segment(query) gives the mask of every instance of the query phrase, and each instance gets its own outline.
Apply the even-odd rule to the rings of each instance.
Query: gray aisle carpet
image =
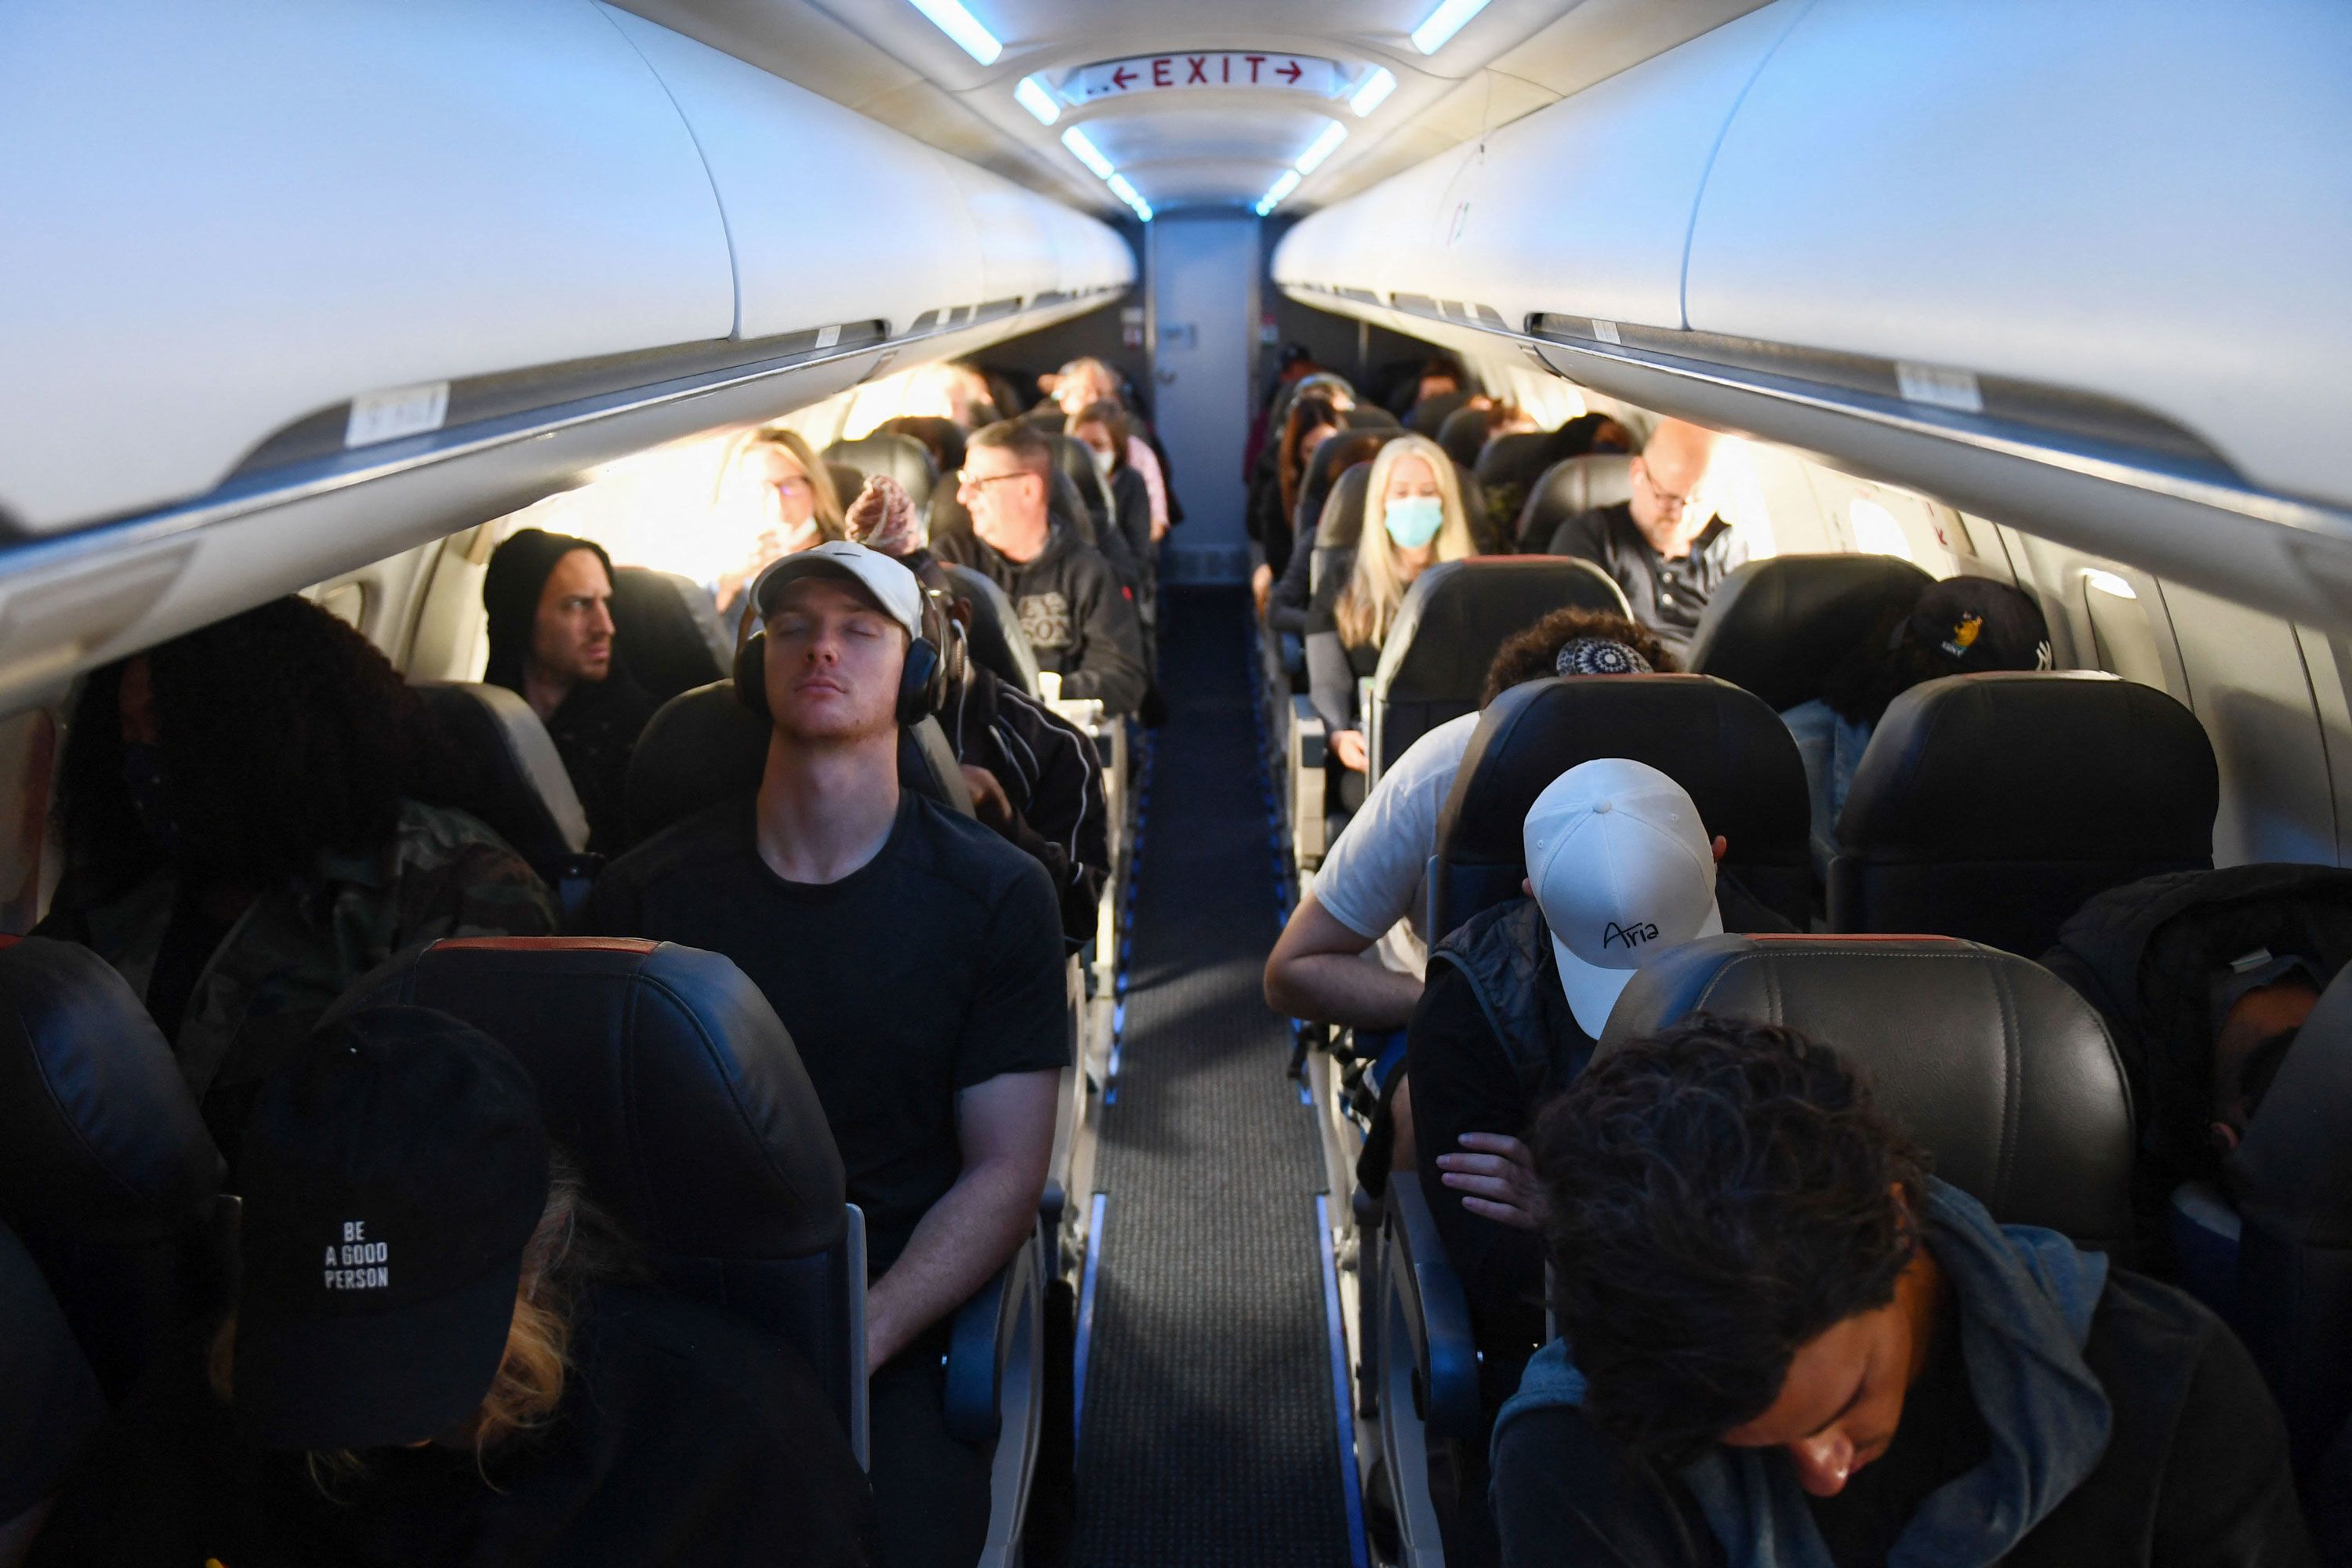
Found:
[[[1260,973],[1276,928],[1276,879],[1253,707],[1245,595],[1236,589],[1171,592],[1161,636],[1168,721],[1157,733],[1139,867],[1118,1073],[1104,1119],[1097,1188],[1106,1194],[1081,1418],[1075,1561],[1087,1568],[1348,1568],[1351,1556],[1315,1207],[1321,1178],[1313,1116],[1286,1074],[1289,1031],[1262,1003]]]

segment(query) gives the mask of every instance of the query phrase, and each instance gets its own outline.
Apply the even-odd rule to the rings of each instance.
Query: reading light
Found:
[[[1328,122],[1327,128],[1297,160],[1294,165],[1296,173],[1301,176],[1312,174],[1338,147],[1348,136],[1348,130],[1344,124],[1336,121]]]
[[[1034,76],[1022,78],[1015,87],[1013,95],[1017,102],[1042,124],[1050,126],[1059,119],[1062,109],[1054,97]]]
[[[2089,569],[2084,573],[2088,586],[2113,596],[2127,600],[2136,600],[2137,595],[2130,583],[2117,574],[2104,570]]]
[[[1118,172],[1111,163],[1078,128],[1075,126],[1064,131],[1061,139],[1064,145],[1099,178],[1108,181]]]
[[[1376,67],[1353,93],[1349,100],[1350,108],[1360,118],[1369,116],[1395,89],[1398,81],[1391,72],[1384,67]]]
[[[1302,176],[1295,167],[1286,171],[1256,205],[1255,210],[1262,217],[1270,214],[1300,183]]]
[[[1411,40],[1423,55],[1433,55],[1454,37],[1463,26],[1485,8],[1489,0],[1442,0],[1441,4],[1411,35]]]
[[[982,65],[992,65],[1002,53],[1003,46],[959,0],[909,0],[916,8]]]

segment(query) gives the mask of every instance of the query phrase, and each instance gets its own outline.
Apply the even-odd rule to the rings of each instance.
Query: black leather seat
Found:
[[[1686,668],[1729,680],[1758,695],[1779,712],[1820,696],[1823,680],[1889,614],[1906,612],[1934,578],[1908,562],[1887,554],[1788,554],[1748,563],[1731,572],[1715,591],[1691,642]]]
[[[2211,745],[2195,715],[2161,690],[2096,672],[2000,672],[1947,678],[1918,685],[1894,700],[1871,738],[1837,826],[1841,849],[1830,867],[1828,905],[1831,929],[1844,931],[1923,931],[1967,938],[2017,952],[2039,953],[2050,947],[2061,924],[2094,893],[2154,874],[2210,868],[2219,777]]]
[[[1008,596],[993,581],[975,569],[952,563],[942,563],[957,595],[970,600],[973,610],[967,636],[972,661],[1032,697],[1039,695],[1040,665]]]
[[[232,1298],[236,1205],[221,1195],[224,1164],[169,1047],[137,995],[112,967],[86,947],[29,937],[0,947],[0,1216],[39,1265],[107,1397],[119,1399],[163,1342],[184,1325],[226,1309]]]
[[[1630,616],[1624,595],[1615,582],[1588,562],[1548,557],[1490,557],[1439,563],[1427,568],[1408,589],[1373,677],[1367,732],[1372,783],[1416,740],[1442,723],[1475,710],[1495,656],[1503,642],[1555,610],[1573,607]]]
[[[955,474],[961,468],[966,452],[966,432],[951,419],[939,416],[901,416],[884,422],[881,430],[911,437],[922,443],[933,458],[936,473],[942,478]]]
[[[865,1458],[864,1238],[845,1201],[843,1170],[824,1111],[785,1028],[760,990],[726,957],[673,944],[598,938],[446,940],[377,970],[338,1004],[337,1015],[372,1004],[411,1004],[444,1010],[482,1029],[510,1049],[537,1080],[550,1132],[577,1157],[591,1194],[640,1241],[658,1279],[678,1291],[730,1309],[792,1342],[806,1359]]]
[[[1627,502],[1631,494],[1630,457],[1605,453],[1566,458],[1549,467],[1532,483],[1519,514],[1516,532],[1518,550],[1537,554],[1548,551],[1560,524],[1589,510]]]
[[[648,722],[631,758],[625,788],[630,824],[641,841],[726,800],[751,795],[757,790],[765,764],[772,728],[737,700],[731,679],[683,693],[664,705]],[[961,770],[936,720],[929,719],[900,730],[899,768],[901,783],[968,816],[973,812]]]
[[[940,476],[929,449],[913,436],[878,430],[857,439],[835,441],[821,454],[829,464],[845,464],[859,471],[861,482],[840,494],[845,507],[862,487],[863,478],[881,474],[892,478],[904,489],[919,512],[929,510]]]
[[[497,832],[569,906],[602,861],[585,853],[589,826],[566,769],[541,720],[523,699],[504,687],[476,683],[426,682],[415,689],[471,765],[470,791],[461,805]]]
[[[864,471],[853,464],[845,461],[824,460],[824,465],[839,502],[845,509],[862,489],[865,477]]]
[[[2241,1222],[2233,1321],[2262,1368],[2284,1412],[2298,1468],[2306,1475],[2305,1498],[2315,1496],[2307,1477],[2331,1441],[2352,1429],[2352,968],[2337,973],[2303,1026],[2252,1121],[2231,1165]]]
[[[1348,426],[1352,430],[1401,431],[1402,427],[1395,416],[1386,409],[1373,405],[1361,405],[1342,412]]]
[[[1096,538],[1099,541],[1112,527],[1109,500],[1095,468],[1090,448],[1072,436],[1055,436],[1051,438],[1058,472],[1068,480],[1086,509]]]
[[[1489,413],[1485,409],[1460,407],[1450,413],[1435,435],[1439,444],[1454,462],[1473,470],[1487,441],[1489,426]]]
[[[1689,794],[1708,833],[1729,841],[1724,866],[1751,895],[1801,930],[1810,907],[1809,805],[1801,762],[1785,726],[1757,698],[1722,681],[1692,674],[1554,679],[1525,684],[1502,693],[1484,712],[1440,817],[1429,889],[1432,932],[1450,932],[1477,911],[1521,894],[1524,817],[1539,793],[1561,773],[1588,760],[1619,757],[1643,762],[1670,775]]]
[[[1525,492],[1543,472],[1553,432],[1538,432],[1501,435],[1486,443],[1473,462],[1474,472],[1483,487],[1494,492],[1508,487],[1518,487],[1523,501]]]
[[[731,650],[731,637],[721,625],[709,595],[688,577],[640,567],[621,567],[614,570],[610,612],[615,626],[614,644],[626,672],[658,702],[719,678],[727,672],[722,649]]]
[[[1935,1173],[1979,1199],[1998,1221],[2053,1227],[2086,1247],[2126,1256],[2134,1224],[2129,1191],[2136,1141],[2131,1104],[2119,1061],[2101,1018],[2069,986],[2028,959],[1948,939],[1866,940],[1825,936],[1703,938],[1662,954],[1636,973],[1614,1008],[1593,1060],[1700,1012],[1785,1025],[1834,1048],[1870,1075],[1879,1106],[1894,1114],[1933,1157]]]
[[[1402,421],[1404,428],[1413,433],[1436,437],[1447,418],[1465,405],[1474,394],[1467,391],[1456,391],[1422,399],[1408,411]]]
[[[5,1225],[0,1225],[0,1389],[7,1392],[0,1403],[0,1563],[20,1563],[46,1502],[80,1447],[104,1419],[107,1402],[45,1278],[30,1254]]]

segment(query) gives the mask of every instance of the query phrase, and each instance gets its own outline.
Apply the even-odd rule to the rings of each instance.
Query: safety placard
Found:
[[[1271,89],[1334,97],[1341,87],[1338,65],[1328,59],[1286,54],[1210,51],[1199,53],[1171,53],[1102,62],[1081,68],[1064,81],[1061,94],[1069,101],[1081,103],[1103,98],[1167,90],[1210,89]]]

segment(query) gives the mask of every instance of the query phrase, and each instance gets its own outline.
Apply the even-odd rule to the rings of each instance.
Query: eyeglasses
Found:
[[[783,495],[795,496],[813,494],[814,489],[813,481],[802,476],[791,476],[771,481],[772,488]]]
[[[974,475],[967,470],[961,474],[959,484],[959,489],[967,487],[977,489],[1000,481],[1033,477],[1027,469],[1021,469],[1003,474],[987,476]]]
[[[1665,491],[1655,483],[1645,465],[1641,477],[1645,487],[1649,489],[1661,510],[1669,513],[1679,513],[1688,506],[1695,493],[1676,494]]]

